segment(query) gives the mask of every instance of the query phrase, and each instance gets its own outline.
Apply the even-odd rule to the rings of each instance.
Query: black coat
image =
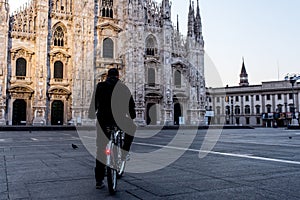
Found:
[[[133,132],[125,129],[133,129],[128,127],[129,126],[131,127],[133,123],[132,119],[136,118],[135,108],[135,104],[130,91],[127,86],[118,79],[114,77],[108,77],[106,81],[98,83],[96,89],[95,96],[92,100],[92,105],[94,99],[94,114],[96,110],[97,118],[101,126],[116,125],[118,126],[126,132]],[[89,116],[91,115],[93,111],[92,112],[90,108]]]

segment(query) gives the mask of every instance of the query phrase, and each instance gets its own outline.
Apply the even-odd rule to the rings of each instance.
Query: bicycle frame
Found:
[[[111,138],[108,143],[106,149],[107,160],[106,161],[106,165],[111,167],[115,169],[114,162],[112,164],[112,160],[115,161],[116,161],[116,159],[114,154],[112,154],[112,147],[116,146],[117,148],[121,148],[121,147],[123,143],[124,137],[124,133],[122,131],[118,130],[112,130],[111,133]]]

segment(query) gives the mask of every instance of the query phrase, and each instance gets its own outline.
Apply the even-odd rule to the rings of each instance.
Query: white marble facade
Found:
[[[33,0],[14,13],[10,17],[8,0],[0,0],[0,43],[2,47],[0,51],[0,125],[51,125],[88,124],[88,110],[92,95],[94,86],[99,81],[104,80],[107,70],[112,67],[118,67],[122,80],[129,86],[135,99],[137,116],[136,122],[140,125],[171,125],[180,123],[189,124],[197,124],[204,119],[206,97],[204,71],[204,45],[199,6],[199,2],[194,7],[194,2],[190,3],[189,9],[188,30],[185,38],[180,32],[178,26],[174,26],[171,20],[171,3],[167,0],[162,0],[159,4],[152,0]]]

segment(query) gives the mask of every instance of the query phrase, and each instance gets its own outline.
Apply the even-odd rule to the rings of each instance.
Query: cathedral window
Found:
[[[148,85],[153,87],[154,85],[155,87],[155,69],[151,68],[149,68],[148,71]]]
[[[31,20],[29,21],[29,25],[28,29],[30,33],[34,32],[32,31],[33,27],[33,21]]]
[[[104,7],[102,10],[102,17],[105,17],[106,16],[105,12],[106,14],[106,9]]]
[[[102,3],[102,9],[101,7],[102,13],[102,17],[106,17],[113,18],[113,0],[103,0]]]
[[[109,17],[110,9],[108,8],[107,7],[105,17]]]
[[[16,76],[26,76],[26,67],[27,63],[25,59],[23,58],[18,58],[16,62]]]
[[[102,17],[114,18],[113,17],[113,9],[111,8],[102,8]]]
[[[146,41],[146,49],[145,51],[146,55],[151,56],[155,56],[153,55],[157,54],[156,41],[154,37],[152,36],[150,36]]]
[[[112,18],[113,18],[113,11],[114,10],[110,9],[109,17]]]
[[[174,77],[175,75],[175,86],[180,87],[182,83],[181,82],[181,72],[178,70],[176,70],[175,73]]]
[[[59,26],[55,29],[54,33],[53,38],[54,36],[54,46],[64,46],[64,34],[63,29]]]
[[[59,0],[57,0],[56,3],[56,10],[57,10],[62,7],[61,4],[63,3]]]
[[[60,61],[56,61],[54,64],[54,78],[57,79],[63,79],[63,63]]]
[[[147,48],[146,51],[146,55],[150,56],[154,56],[154,49],[152,48]]]
[[[103,41],[103,57],[106,58],[113,58],[114,56],[114,45],[113,40],[109,38],[105,38]]]

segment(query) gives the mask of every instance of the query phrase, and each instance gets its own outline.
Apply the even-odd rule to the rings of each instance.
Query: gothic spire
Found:
[[[243,60],[241,72],[240,77],[240,81],[239,85],[242,86],[248,86],[249,84],[248,79],[248,75],[246,71],[244,59],[243,57]]]
[[[170,21],[171,19],[171,5],[169,0],[163,0],[162,3],[162,11],[163,19],[166,20]]]
[[[190,2],[192,1],[190,0],[189,10],[188,17],[188,34],[186,34],[190,37],[193,37],[194,35],[194,25],[195,21],[194,10],[194,2]]]
[[[163,0],[163,3],[168,6],[170,2],[169,0]]]
[[[179,17],[177,13],[177,32],[179,32]]]
[[[199,21],[201,19],[200,14],[199,1],[200,0],[197,0],[197,7],[196,20],[198,19]],[[201,22],[200,21],[200,23],[201,23]]]
[[[197,7],[195,23],[195,32],[196,40],[199,41],[200,41],[200,39],[202,32],[202,27],[200,14],[199,1],[200,0],[197,0]]]
[[[0,23],[7,23],[9,16],[9,5],[8,0],[1,0],[0,3],[0,15],[3,20],[0,20]]]

